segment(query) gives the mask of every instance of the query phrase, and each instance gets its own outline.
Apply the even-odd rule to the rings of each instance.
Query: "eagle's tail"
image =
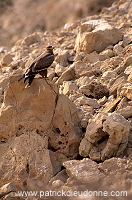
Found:
[[[18,80],[18,82],[22,80],[25,76],[25,74],[23,74]]]
[[[24,81],[24,84],[26,80],[29,79],[28,82],[28,83],[25,88],[30,87],[31,84],[35,76],[36,75],[31,75],[33,76],[26,77]]]

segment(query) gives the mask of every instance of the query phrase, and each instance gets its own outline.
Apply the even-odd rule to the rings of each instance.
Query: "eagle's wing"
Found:
[[[53,63],[54,59],[54,55],[49,53],[45,54],[44,56],[42,55],[41,55],[35,60],[35,64],[33,65],[32,70],[33,72],[38,71],[39,71],[43,70],[47,68]]]

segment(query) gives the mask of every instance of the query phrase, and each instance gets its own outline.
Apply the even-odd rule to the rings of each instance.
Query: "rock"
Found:
[[[105,72],[104,72],[101,78],[101,82],[107,85],[111,80],[112,79],[116,78],[117,74],[116,72],[112,71],[107,71]]]
[[[132,61],[132,56],[130,56],[125,59],[123,61],[114,71],[118,74],[119,74],[123,73],[128,66],[131,65]]]
[[[89,77],[93,75],[92,68],[91,64],[86,64],[85,62],[77,61],[79,62],[74,62],[74,64],[72,66],[74,69],[76,77],[78,78],[82,76],[88,76]]]
[[[64,95],[68,95],[74,93],[78,90],[78,88],[75,83],[74,83],[70,81],[64,81],[62,87],[63,85],[63,93]]]
[[[123,73],[121,74],[114,79],[110,82],[109,82],[108,86],[110,95],[118,96],[117,95],[117,91],[123,86],[127,79],[127,76]]]
[[[121,109],[115,112],[121,115],[125,118],[127,119],[131,117],[132,117],[132,106],[128,106],[126,107]]]
[[[100,111],[105,112],[107,113],[108,112],[113,112],[116,108],[116,107],[121,100],[121,98],[119,97],[115,99],[114,99],[109,102],[107,102],[104,106],[104,108]]]
[[[132,37],[130,33],[130,35],[126,34],[124,35],[123,36],[123,45],[124,47],[131,43],[132,41]]]
[[[124,96],[131,100],[132,100],[132,84],[130,83],[126,83],[121,89],[121,91],[119,91],[119,95],[122,96]]]
[[[60,180],[56,180],[52,182],[52,187],[54,188],[58,188],[62,186],[63,184],[64,186],[64,182],[63,182]]]
[[[99,99],[105,96],[107,97],[109,93],[109,92],[106,86],[100,83],[95,81],[91,81],[88,85],[84,85],[80,87],[79,86],[79,91],[86,95],[86,96],[91,97],[97,99]]]
[[[91,82],[90,78],[86,76],[83,76],[79,78],[75,80],[75,81],[77,85],[77,86],[81,87],[80,86],[89,84]]]
[[[78,148],[81,135],[80,124],[75,105],[66,97],[58,94],[58,88],[51,82],[36,78],[30,88],[25,89],[23,83],[17,81],[20,76],[16,74],[10,77],[10,83],[4,94],[4,102],[1,109],[0,121],[1,127],[0,137],[2,142],[0,148],[0,163],[1,161],[0,169],[1,173],[0,178],[2,182],[11,181],[22,188],[26,186],[31,189],[36,189],[34,188],[42,189],[57,172],[60,171],[62,161],[67,160],[68,157],[75,158],[78,154]],[[8,123],[8,126],[4,125]]]
[[[104,97],[100,99],[97,101],[100,106],[104,105],[107,101],[107,97],[105,95]]]
[[[104,177],[104,176],[100,171],[98,168],[98,164],[93,161],[87,158],[84,158],[84,159],[80,161],[76,160],[67,161],[63,163],[63,165],[66,169],[67,172],[70,177],[70,178],[74,178],[76,181],[76,183],[80,182],[81,183],[89,184],[93,184],[97,183],[100,179]]]
[[[80,97],[75,100],[74,103],[79,106],[86,105],[90,106],[94,108],[99,108],[99,105],[96,99],[87,98],[87,97],[83,95],[83,96]]]
[[[24,38],[21,43],[23,45],[29,46],[37,42],[40,42],[41,40],[40,35],[39,37],[38,33],[34,33]]]
[[[111,190],[115,189],[113,190],[119,189],[121,192],[121,190],[125,190],[130,191],[131,189],[131,184],[129,184],[129,180],[131,175],[130,176],[131,171],[132,163],[130,159],[112,158],[107,160],[106,160],[102,163],[99,164],[98,167],[101,171],[103,171],[106,175],[104,179],[102,184],[102,188],[103,188],[107,185],[111,185]],[[124,200],[127,199],[129,199],[129,194],[128,192],[128,198],[126,198],[126,194]]]
[[[99,59],[100,61],[110,58],[114,56],[114,54],[113,50],[108,48],[107,50],[107,48],[99,54]]]
[[[85,62],[95,63],[95,62],[99,61],[99,54],[95,51],[89,54],[87,54],[87,56],[82,60]]]
[[[69,51],[65,50],[62,51],[64,52],[62,52],[57,56],[55,60],[56,60],[56,62],[60,64],[60,65],[64,67],[68,66],[69,62],[68,64]]]
[[[67,68],[62,66],[59,64],[58,63],[55,67],[55,72],[58,76],[62,76],[61,75]]]
[[[80,144],[79,151],[80,155],[85,157],[89,156],[92,160],[96,160],[98,161],[107,159],[111,157],[112,156],[118,156],[123,154],[124,150],[126,147],[128,142],[128,138],[130,127],[130,125],[128,121],[122,116],[116,113],[106,114],[108,113],[100,113],[102,114],[97,114],[95,117],[90,120],[89,119],[89,123],[87,127],[86,133]]]
[[[131,83],[132,83],[132,71],[128,77],[127,81]]]
[[[5,55],[2,60],[2,65],[7,66],[13,61],[12,57],[13,59],[13,55],[9,53]]]
[[[51,80],[55,77],[55,73],[54,69],[50,68],[46,71],[48,71],[47,76],[49,79],[50,80]],[[57,78],[57,77],[56,76],[56,78]]]
[[[122,52],[123,48],[121,45],[117,44],[116,44],[113,49],[113,50],[117,56],[119,54]]]
[[[11,183],[8,183],[6,184],[0,188],[0,198],[4,196],[5,196],[11,192],[15,192],[16,190],[15,186]]]
[[[74,80],[75,76],[75,72],[73,66],[70,66],[69,68],[64,71],[56,82],[57,85],[61,85],[63,82],[64,81],[69,81]]]
[[[99,20],[90,20],[92,21],[88,21],[81,24],[80,28],[80,32],[77,37],[76,39],[75,48],[76,51],[83,51],[87,53],[91,53],[91,52],[95,51],[99,52],[105,49],[108,45],[115,44],[122,39],[122,34],[119,29],[116,28],[112,26],[105,21]]]

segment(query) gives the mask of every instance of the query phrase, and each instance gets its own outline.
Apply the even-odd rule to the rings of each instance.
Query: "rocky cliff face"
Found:
[[[71,23],[67,23],[62,30],[52,32],[34,33],[20,40],[9,50],[5,47],[1,47],[0,52],[0,64],[1,68],[0,77],[0,177],[0,196],[4,199],[30,199],[30,197],[17,197],[17,190],[39,190],[44,191],[44,189],[82,191],[87,190],[106,190],[109,192],[112,190],[122,190],[127,191],[128,196],[112,197],[114,199],[127,200],[131,195],[131,189],[130,178],[132,162],[131,163],[132,133],[132,58],[131,54],[132,50],[131,23],[131,1],[127,0],[121,0],[117,3],[114,3],[111,7],[103,10],[101,14],[87,17]],[[55,61],[48,70],[48,80],[42,79],[37,75],[30,88],[25,88],[24,83],[16,81],[22,74],[26,66],[41,53],[50,44],[56,47],[55,54]],[[100,199],[98,197],[89,197],[90,200]],[[85,198],[80,196],[75,198],[83,200]],[[38,200],[38,197],[33,197],[34,200]],[[56,196],[52,199],[58,199]],[[16,193],[12,192],[16,189]],[[112,199],[109,195],[108,199]],[[74,199],[69,197],[66,199]],[[45,199],[44,196],[40,199]]]

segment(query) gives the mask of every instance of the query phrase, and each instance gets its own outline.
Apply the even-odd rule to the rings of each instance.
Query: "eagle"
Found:
[[[54,55],[53,51],[54,47],[50,46],[49,45],[46,49],[46,51],[39,56],[29,65],[27,67],[24,73],[19,79],[18,81],[22,80],[24,77],[24,84],[28,79],[28,85],[27,83],[26,87],[30,87],[31,84],[36,75],[39,74],[44,78],[45,77],[46,79],[47,75],[47,68],[53,63],[54,59]]]

